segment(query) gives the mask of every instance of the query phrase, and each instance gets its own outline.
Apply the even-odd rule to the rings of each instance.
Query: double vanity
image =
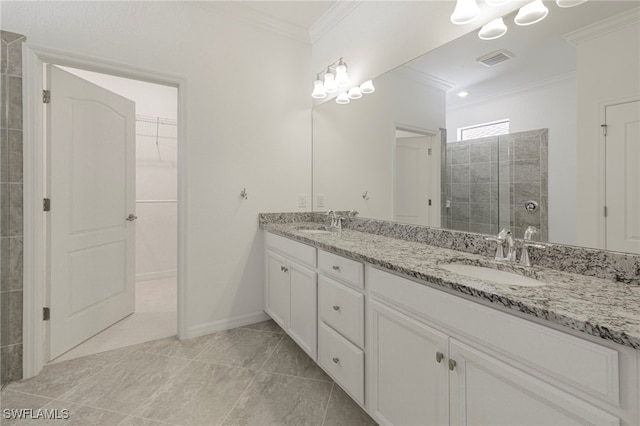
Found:
[[[428,230],[386,222],[348,218],[341,230],[331,228],[324,214],[264,214],[259,217],[265,243],[265,311],[360,405],[380,424],[407,425],[485,424],[578,425],[640,425],[640,285],[602,278],[598,272],[581,275],[536,265],[534,255],[531,268],[492,260],[485,249],[472,247],[477,242],[468,234],[437,230],[432,245],[419,242],[409,235]],[[633,257],[621,260],[632,275],[638,260]]]

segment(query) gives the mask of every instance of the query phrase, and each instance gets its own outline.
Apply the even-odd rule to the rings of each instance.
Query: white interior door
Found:
[[[605,145],[606,153],[606,198],[607,214],[606,221],[607,249],[640,254],[640,100],[606,107],[605,113],[607,126],[607,132]]]
[[[51,92],[51,100],[47,107],[49,162],[49,191],[51,202],[49,225],[50,292],[49,355],[51,360],[133,312],[135,305],[135,221],[126,219],[135,210],[135,106],[133,102],[53,66],[47,66],[47,86]]]
[[[424,225],[429,225],[431,207],[429,203],[431,198],[429,180],[430,173],[429,162],[430,137],[426,136],[419,137],[396,138],[395,190],[395,220],[400,222]]]

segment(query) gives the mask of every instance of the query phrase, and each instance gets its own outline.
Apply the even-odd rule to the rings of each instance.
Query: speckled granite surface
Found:
[[[313,227],[313,223],[303,223],[302,217],[286,216],[274,221],[274,216],[261,215],[260,226],[265,230],[342,255],[439,286],[474,297],[566,327],[640,350],[640,287],[597,277],[581,275],[538,266],[527,268],[494,263],[485,250],[475,246],[472,241],[456,239],[449,242],[454,250],[421,242],[351,229],[344,229],[338,233],[326,234],[307,234],[295,229],[302,226]],[[518,273],[536,278],[549,284],[536,288],[498,285],[449,272],[438,267],[442,263],[459,263],[495,267],[501,269],[510,269]],[[323,222],[325,217],[316,214],[316,220],[311,222]],[[422,232],[429,232],[429,228],[419,227]],[[463,237],[472,234],[456,233]],[[304,219],[312,218],[314,214],[309,214]],[[460,246],[468,248],[462,251]]]

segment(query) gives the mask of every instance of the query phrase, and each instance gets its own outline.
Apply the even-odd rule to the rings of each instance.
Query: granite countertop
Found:
[[[265,223],[260,226],[267,231],[341,255],[416,279],[427,281],[433,286],[442,287],[566,327],[640,350],[640,287],[593,277],[533,266],[527,268],[494,262],[492,258],[395,238],[346,229],[330,234],[312,234],[300,232],[299,228],[317,228],[319,223]],[[437,266],[444,263],[458,263],[482,266],[490,266],[508,270],[544,281],[547,285],[536,287],[507,286],[470,278],[441,269]]]

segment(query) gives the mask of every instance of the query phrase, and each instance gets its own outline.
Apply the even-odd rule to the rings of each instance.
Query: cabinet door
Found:
[[[620,425],[619,419],[572,396],[526,373],[476,349],[450,338],[449,355],[456,365],[451,365],[450,382],[450,409],[452,425],[486,425],[499,426],[529,425],[533,426],[552,425]]]
[[[291,262],[289,265],[290,285],[290,317],[289,326],[287,330],[291,336],[309,355],[312,359],[316,360],[317,336],[317,274],[311,270]]]
[[[289,321],[290,299],[289,270],[285,258],[269,250],[266,250],[266,277],[265,300],[265,310],[285,331],[288,327]]]
[[[368,332],[369,347],[367,368],[368,409],[380,424],[406,425],[448,425],[448,397],[447,336],[397,311],[372,300],[369,306],[369,322],[371,326]]]

